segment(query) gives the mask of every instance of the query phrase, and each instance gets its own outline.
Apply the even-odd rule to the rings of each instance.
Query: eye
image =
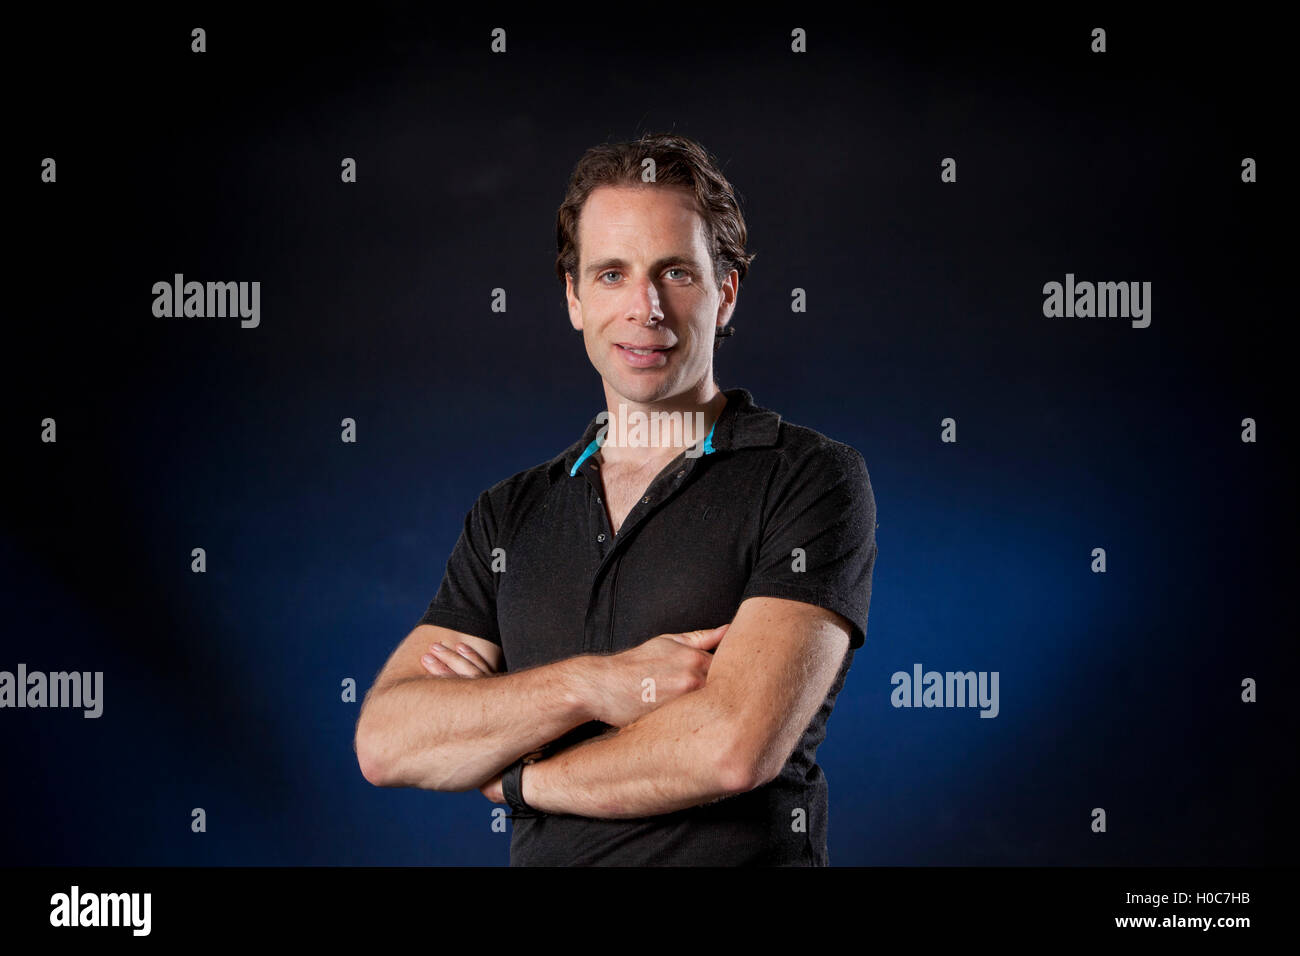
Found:
[[[670,272],[676,272],[683,273],[682,278],[686,278],[690,276],[686,269],[679,267],[673,267],[667,271]]]
[[[618,275],[617,270],[611,270],[601,274],[600,278],[603,280],[606,276],[613,275]]]

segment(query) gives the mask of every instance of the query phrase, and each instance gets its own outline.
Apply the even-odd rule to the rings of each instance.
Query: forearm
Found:
[[[713,801],[750,789],[754,778],[745,760],[738,756],[740,735],[732,732],[733,716],[724,706],[720,697],[706,687],[670,702],[620,730],[575,745],[550,758],[527,765],[522,777],[524,801],[540,811],[603,818],[628,818],[662,814]]]
[[[600,659],[585,655],[522,671],[470,679],[462,677],[411,677],[374,689],[365,700],[357,725],[356,748],[366,778],[377,785],[455,791],[478,787],[517,758],[538,748],[595,717],[592,700]]]

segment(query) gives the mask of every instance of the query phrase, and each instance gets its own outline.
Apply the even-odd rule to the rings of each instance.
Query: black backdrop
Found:
[[[604,400],[553,275],[555,210],[574,162],[589,144],[665,129],[689,134],[715,153],[742,196],[756,259],[718,363],[718,382],[861,450],[871,474],[880,525],[870,624],[819,756],[829,779],[832,864],[1243,864],[1294,859],[1294,550],[1289,263],[1281,235],[1284,36],[1271,23],[1172,22],[1090,12],[1019,19],[867,16],[860,24],[792,9],[775,19],[671,10],[557,10],[548,22],[367,7],[349,15],[230,13],[216,6],[96,15],[25,11],[13,22],[6,178],[13,198],[5,349],[2,669],[103,671],[103,713],[0,708],[6,864],[504,864],[507,848],[481,795],[374,789],[359,775],[350,740],[359,704],[341,699],[347,677],[362,691],[426,606],[475,494],[571,443]],[[999,672],[1000,712],[891,707],[891,674],[913,668]],[[200,281],[260,281],[260,321],[154,317],[152,286],[178,273]],[[1044,283],[1078,280],[1151,282],[1151,322],[1043,316]],[[357,183],[340,182],[342,158],[357,159]],[[791,289],[807,290],[808,312],[790,312]],[[793,28],[806,28],[808,53],[790,51]],[[507,52],[490,52],[492,28],[506,29]],[[190,52],[193,27],[206,29],[207,52]],[[507,312],[490,311],[492,289],[507,290]],[[957,160],[957,182],[940,181],[943,158]],[[957,443],[939,440],[945,417],[957,421]],[[1244,158],[1258,161],[1258,183],[1242,182]],[[1258,681],[1258,703],[1242,701],[1243,679]],[[342,419],[356,420],[357,442],[340,441]],[[206,573],[190,570],[194,547],[206,549]],[[44,158],[56,159],[57,182],[41,181]],[[1108,50],[1089,51],[1099,25]]]

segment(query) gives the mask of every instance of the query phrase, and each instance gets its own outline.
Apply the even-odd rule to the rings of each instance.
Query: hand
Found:
[[[592,658],[600,669],[594,686],[596,718],[615,727],[624,727],[667,702],[704,686],[713,657],[711,653],[725,634],[729,624],[717,628],[656,636],[638,646],[617,654]]]
[[[502,787],[502,774],[498,773],[495,777],[490,780],[481,787],[480,791],[486,798],[495,803],[505,804],[505,800]]]
[[[457,676],[475,678],[495,673],[483,657],[465,643],[458,643],[454,650],[439,642],[429,646],[429,653],[421,657],[421,663],[432,676],[440,677]]]
[[[502,784],[503,770],[479,788],[481,793],[491,801],[497,803],[506,803],[504,796]],[[544,757],[545,747],[533,751],[523,757],[527,764]]]
[[[441,677],[457,676],[475,678],[495,673],[485,659],[465,643],[458,643],[454,649],[439,642],[429,646],[429,653],[421,657],[421,663],[432,676]],[[479,790],[490,802],[506,804],[502,787],[503,770],[481,786]],[[541,748],[531,753],[528,757],[540,757],[542,753]]]

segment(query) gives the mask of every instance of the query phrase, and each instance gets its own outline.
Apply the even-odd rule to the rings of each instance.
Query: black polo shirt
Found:
[[[419,623],[441,625],[501,645],[505,671],[516,671],[583,654],[621,652],[661,634],[716,627],[732,620],[743,600],[761,595],[802,601],[835,611],[854,625],[849,650],[826,698],[776,779],[744,794],[685,810],[632,820],[606,820],[557,813],[513,818],[510,865],[827,865],[827,783],[814,757],[856,649],[864,643],[875,556],[875,501],[864,460],[856,450],[755,404],[747,389],[734,388],[703,446],[703,455],[679,454],[654,480],[614,535],[602,499],[596,438],[603,422],[594,417],[581,438],[554,459],[513,475],[483,492],[470,510],[439,589]],[[593,720],[555,742],[551,751],[610,729]]]

